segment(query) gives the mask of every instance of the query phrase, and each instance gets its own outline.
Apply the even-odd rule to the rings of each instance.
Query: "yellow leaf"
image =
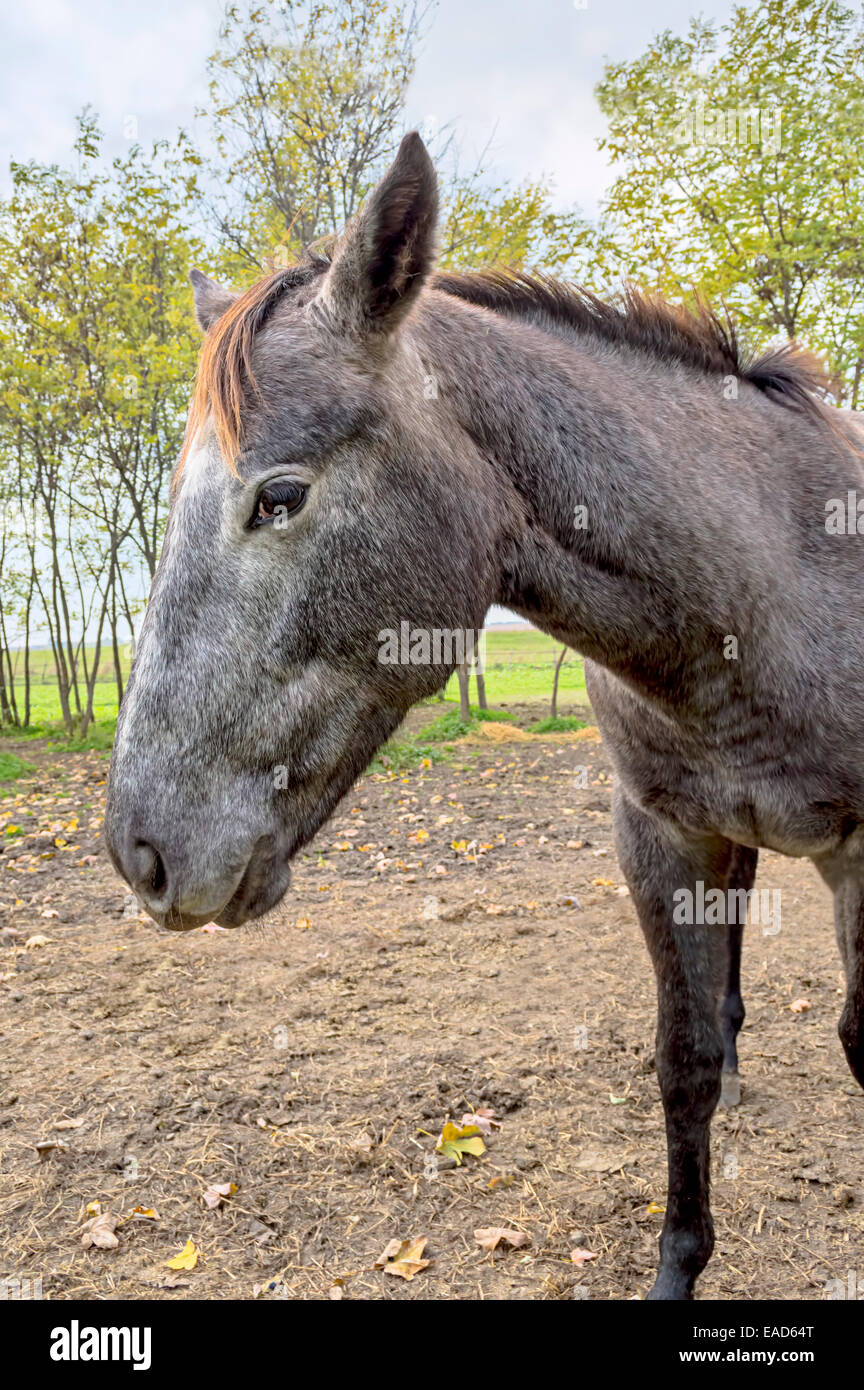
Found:
[[[466,1153],[479,1157],[486,1149],[478,1127],[474,1125],[467,1125],[461,1128],[449,1121],[444,1126],[435,1151],[455,1160],[460,1166],[462,1162],[462,1155]]]
[[[190,1236],[181,1252],[165,1262],[166,1267],[176,1270],[190,1270],[196,1267],[199,1252]]]
[[[409,1280],[428,1266],[430,1261],[422,1258],[427,1240],[426,1236],[413,1240],[399,1241],[395,1239],[389,1242],[374,1266],[389,1274]]]

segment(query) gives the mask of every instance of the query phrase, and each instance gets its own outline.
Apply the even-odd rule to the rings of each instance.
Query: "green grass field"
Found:
[[[561,646],[535,629],[504,631],[491,629],[487,631],[485,677],[487,698],[490,706],[534,705],[546,707],[538,710],[538,718],[547,713],[551,695],[555,662]],[[117,714],[117,695],[110,658],[100,661],[99,679],[94,690],[95,725],[83,740],[69,744],[63,736],[55,666],[49,652],[40,652],[31,655],[31,721],[28,730],[4,730],[9,734],[23,738],[51,735],[71,747],[109,747]],[[578,655],[570,652],[562,667],[559,680],[559,704],[583,703],[587,700],[583,664]],[[23,709],[24,685],[20,677],[21,653],[13,653],[16,672],[16,700]],[[458,706],[458,681],[454,675],[445,691],[445,702]],[[128,675],[129,659],[125,658],[123,664],[124,680]],[[476,702],[476,689],[472,680],[471,691],[472,704]],[[439,702],[431,702],[430,708],[442,712]]]
[[[31,685],[30,697],[31,703],[31,724],[40,725],[61,719],[61,713],[57,683]],[[94,688],[94,716],[97,722],[115,718],[117,714],[117,692],[115,682],[113,680],[97,682]],[[19,708],[23,712],[24,692],[23,684],[16,683],[16,698]]]
[[[562,648],[549,637],[534,629],[507,631],[491,629],[487,631],[485,678],[487,697],[490,704],[504,706],[521,703],[548,703],[551,698],[554,664]],[[559,701],[586,701],[584,670],[581,658],[571,651],[562,666],[559,681]],[[458,700],[458,681],[454,675],[445,691],[445,699]]]

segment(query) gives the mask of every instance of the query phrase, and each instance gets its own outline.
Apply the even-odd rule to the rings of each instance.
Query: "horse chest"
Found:
[[[778,778],[771,773],[692,764],[676,758],[665,759],[661,777],[657,776],[656,760],[632,758],[619,771],[626,794],[650,814],[661,819],[687,837],[715,834],[742,845],[773,850],[794,857],[816,857],[837,852],[860,822],[856,811],[842,803],[821,800],[802,782]]]

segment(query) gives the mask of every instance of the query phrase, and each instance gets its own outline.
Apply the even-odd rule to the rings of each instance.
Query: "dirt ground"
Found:
[[[654,991],[648,960],[611,846],[609,770],[595,731],[541,738],[489,724],[444,762],[406,774],[367,776],[297,864],[293,888],[271,923],[230,932],[161,933],[141,914],[107,860],[100,836],[106,757],[26,749],[39,774],[0,802],[3,848],[0,878],[0,1274],[42,1279],[43,1296],[53,1298],[632,1299],[650,1287],[664,1202],[665,1146],[653,1061]],[[822,1299],[828,1279],[864,1278],[864,1100],[847,1069],[834,1028],[841,1005],[841,971],[832,931],[829,896],[810,865],[765,854],[757,887],[782,888],[782,930],[774,936],[754,926],[746,946],[742,1105],[713,1123],[716,1253],[698,1287],[702,1299]],[[496,1112],[484,1152],[457,1165],[433,1152],[443,1125],[476,1109]],[[428,1265],[408,1281],[374,1266],[389,1242],[424,1238]],[[119,1221],[113,1248],[83,1247],[80,1226],[99,1212]],[[483,1252],[474,1230],[504,1226],[529,1237],[531,1243]],[[166,1266],[191,1238],[198,1253],[191,1270]]]

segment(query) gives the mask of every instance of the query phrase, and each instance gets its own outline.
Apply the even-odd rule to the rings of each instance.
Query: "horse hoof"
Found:
[[[738,1072],[724,1071],[722,1075],[720,1105],[727,1109],[739,1106],[741,1098],[741,1086]]]
[[[682,1276],[670,1276],[661,1271],[658,1275],[654,1284],[647,1294],[645,1301],[692,1301],[693,1293],[686,1278]]]

